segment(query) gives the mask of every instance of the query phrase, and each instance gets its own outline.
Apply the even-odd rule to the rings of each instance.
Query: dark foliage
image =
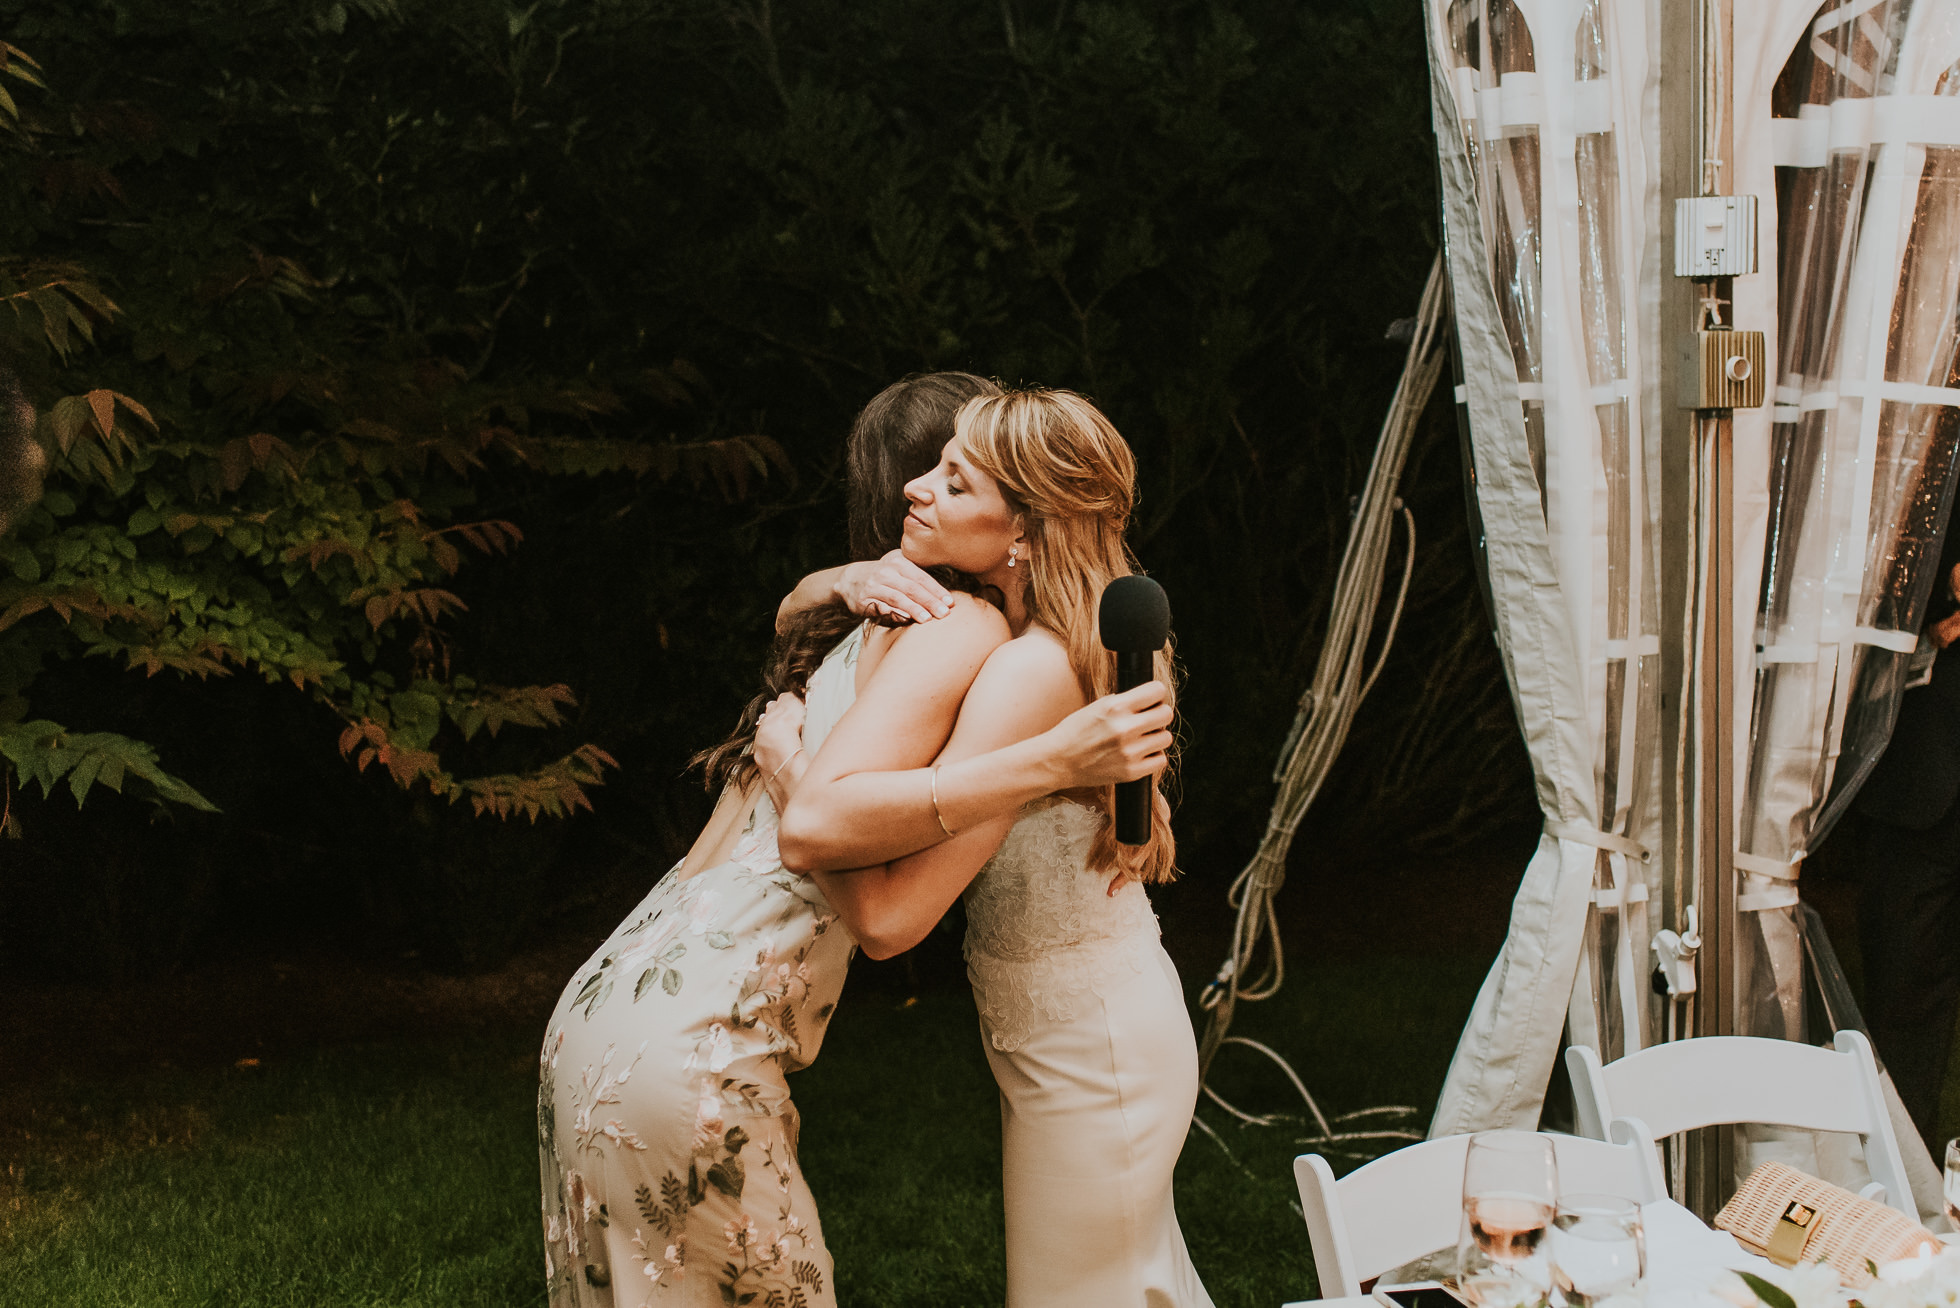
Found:
[[[168,965],[226,933],[330,935],[475,965],[566,914],[602,923],[682,850],[705,806],[681,764],[726,731],[756,683],[777,599],[800,573],[842,557],[841,439],[857,407],[897,375],[940,366],[1087,391],[1135,445],[1144,472],[1137,552],[1171,593],[1189,681],[1180,840],[1187,867],[1217,886],[1254,843],[1271,793],[1267,775],[1311,666],[1346,519],[1403,353],[1383,329],[1413,307],[1436,242],[1432,160],[1418,10],[1398,3],[1029,3],[542,0],[526,7],[429,0],[274,5],[234,0],[0,0],[0,37],[36,58],[46,91],[14,83],[26,153],[0,158],[0,292],[75,266],[119,312],[75,300],[94,341],[14,349],[35,403],[113,390],[156,416],[76,432],[129,463],[70,475],[89,488],[1,548],[39,547],[74,527],[123,534],[151,491],[188,513],[271,508],[284,449],[357,450],[330,478],[309,462],[294,479],[383,508],[376,482],[423,506],[428,523],[513,522],[523,546],[471,561],[459,613],[408,567],[364,644],[336,627],[349,686],[311,694],[129,657],[136,636],[108,628],[106,654],[50,613],[10,715],[138,740],[223,813],[12,795],[25,838],[0,847],[0,942],[18,961]],[[1448,843],[1530,808],[1526,774],[1464,540],[1455,435],[1442,397],[1404,489],[1425,532],[1403,638],[1323,805],[1327,834]],[[441,754],[493,801],[585,746],[619,760],[591,814],[564,825],[478,818],[427,782],[408,792],[354,766],[364,750],[432,750]],[[529,737],[466,732],[461,668],[492,683],[574,693],[535,712]],[[213,587],[255,576],[249,541],[203,556]],[[291,604],[368,605],[351,575],[339,590]],[[175,555],[176,531],[142,540],[143,557]]]

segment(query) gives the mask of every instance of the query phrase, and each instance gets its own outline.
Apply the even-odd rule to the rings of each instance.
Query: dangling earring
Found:
[[[1017,547],[1011,545],[1008,562],[1010,569],[1016,567],[1017,563],[1016,556],[1016,551]]]

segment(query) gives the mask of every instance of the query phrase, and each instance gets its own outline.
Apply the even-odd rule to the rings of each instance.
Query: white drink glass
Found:
[[[1570,1308],[1599,1308],[1603,1305],[1638,1304],[1645,1272],[1644,1226],[1639,1206],[1629,1199],[1601,1194],[1562,1195],[1556,1208],[1550,1239],[1556,1284]]]
[[[1552,1285],[1551,1266],[1544,1240],[1553,1217],[1558,1186],[1555,1158],[1550,1140],[1534,1132],[1498,1131],[1481,1133],[1471,1139],[1466,1154],[1463,1194],[1463,1216],[1458,1247],[1459,1287],[1464,1297],[1478,1308],[1528,1308],[1546,1301]]]

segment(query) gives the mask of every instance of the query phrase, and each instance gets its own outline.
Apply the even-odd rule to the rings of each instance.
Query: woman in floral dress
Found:
[[[895,712],[911,725],[890,738],[880,765],[900,770],[927,761],[943,747],[968,684],[1007,629],[996,609],[970,595],[945,593],[914,570],[829,576],[824,585],[857,610],[909,614],[921,603],[935,620],[897,629],[855,624],[833,604],[796,614],[779,648],[770,690],[805,690],[807,709],[761,722],[763,733],[802,735],[803,749],[766,777],[739,755],[753,727],[707,756],[711,775],[727,778],[714,815],[687,857],[657,885],[568,983],[550,1020],[541,1054],[538,1110],[548,1285],[553,1308],[750,1304],[763,1308],[812,1308],[835,1303],[831,1259],[798,1157],[800,1122],[785,1077],[815,1059],[855,945],[814,881],[784,871],[777,849],[777,818],[808,758],[860,697],[872,713]],[[890,387],[861,414],[851,440],[853,551],[869,559],[897,535],[904,480],[930,465],[962,399],[996,389],[964,374],[934,374]],[[1085,710],[1037,751],[1006,761],[1002,777],[1060,771],[1088,783],[1118,775],[1148,720]],[[811,672],[809,650],[826,623],[847,630]],[[996,802],[1019,803],[1010,788]]]
[[[765,797],[754,804],[727,859],[689,876],[671,872],[572,979],[553,1015],[542,1052],[539,1121],[544,1178],[547,1269],[553,1305],[753,1302],[781,1307],[832,1303],[831,1263],[797,1154],[799,1123],[784,1077],[814,1059],[840,989],[853,944],[811,882],[783,871],[774,849],[775,810]],[[810,679],[807,730],[819,738],[851,702],[860,634],[852,634]]]

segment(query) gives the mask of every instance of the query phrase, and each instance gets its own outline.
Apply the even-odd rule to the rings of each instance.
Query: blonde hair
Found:
[[[1136,571],[1124,534],[1135,500],[1135,460],[1131,449],[1107,418],[1088,399],[1067,390],[1028,389],[972,399],[960,409],[954,434],[967,460],[994,479],[1011,508],[1022,516],[1029,547],[1025,601],[1029,618],[1062,638],[1083,695],[1091,700],[1115,690],[1114,659],[1099,641],[1098,610],[1103,589],[1113,580]],[[1168,882],[1175,874],[1175,842],[1168,822],[1153,805],[1151,838],[1139,857],[1126,858],[1132,878],[1148,883]],[[1112,825],[1113,788],[1104,787],[1096,798],[1106,820],[1091,852],[1092,863],[1099,868],[1116,867],[1119,855]],[[1170,642],[1154,658],[1156,677],[1176,692]],[[1168,769],[1158,784],[1170,781]]]

